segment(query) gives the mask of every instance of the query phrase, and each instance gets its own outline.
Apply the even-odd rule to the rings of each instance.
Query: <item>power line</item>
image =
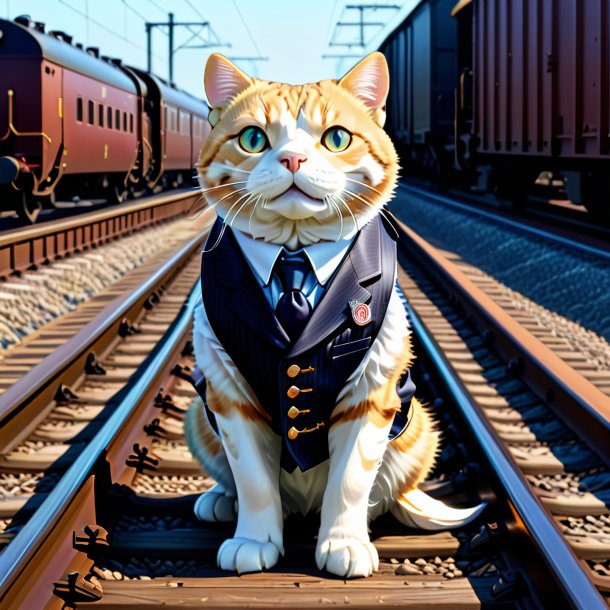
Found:
[[[129,4],[128,4],[126,0],[122,0],[123,3],[127,9],[128,9],[146,23],[147,22],[147,18],[141,13],[134,8]],[[163,30],[160,31],[167,37],[168,33]]]
[[[236,0],[232,0],[236,10],[251,40],[256,51],[260,57],[262,57],[262,53],[259,48],[251,32],[249,27],[240,10],[237,4]]]
[[[191,1],[192,0],[185,0],[186,2],[191,8],[198,16],[200,18],[204,21],[206,21],[206,19],[205,18],[197,8]]]
[[[338,2],[338,0],[335,0],[330,14],[329,23],[328,25],[326,37],[330,39],[331,31],[331,30],[333,26],[333,20]]]
[[[166,9],[162,7],[153,0],[147,0],[147,2],[165,14],[167,14],[167,13]]]
[[[130,5],[128,4],[126,0],[122,0],[123,3],[128,10],[129,10],[141,19],[145,21],[146,21],[146,18],[138,11]]]
[[[66,0],[58,0],[59,3],[65,6],[82,17],[83,17],[89,22],[94,24],[103,30],[122,40],[130,45],[143,51],[146,51],[145,47],[141,46],[125,37],[120,35],[115,31],[107,27],[102,23],[90,17],[85,13],[67,3]],[[164,58],[154,55],[159,59],[164,60]]]

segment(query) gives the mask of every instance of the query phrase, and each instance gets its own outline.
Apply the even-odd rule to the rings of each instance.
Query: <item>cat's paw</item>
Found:
[[[315,555],[318,568],[344,578],[368,577],[378,569],[379,560],[377,551],[373,544],[367,541],[365,542],[353,539],[326,539],[318,542]]]
[[[216,486],[200,495],[195,504],[194,509],[195,516],[200,520],[211,522],[228,522],[235,521],[237,517],[237,501],[236,497],[228,495],[222,489]]]
[[[224,541],[219,550],[217,556],[217,564],[220,569],[231,571],[235,571],[239,574],[251,572],[256,572],[271,568],[276,565],[279,558],[280,550],[272,541],[262,542],[247,538],[232,538]]]

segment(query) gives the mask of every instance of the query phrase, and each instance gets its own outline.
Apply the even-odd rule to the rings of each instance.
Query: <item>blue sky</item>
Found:
[[[368,48],[328,47],[337,20],[355,21],[355,12],[344,11],[347,0],[174,0],[39,0],[0,0],[0,17],[11,18],[21,14],[29,14],[34,20],[44,22],[48,29],[63,30],[88,46],[98,46],[102,54],[121,58],[128,63],[146,68],[146,50],[145,21],[166,22],[168,11],[174,12],[176,21],[209,21],[220,42],[232,45],[198,49],[180,49],[174,56],[174,80],[178,86],[198,96],[203,95],[203,69],[207,55],[216,51],[235,58],[258,56],[268,57],[267,61],[249,61],[236,59],[236,63],[249,74],[267,79],[296,84],[341,76],[357,61],[359,57],[323,59],[322,54],[349,54],[361,56],[374,49],[397,24],[418,0],[374,1],[369,4],[397,4],[402,8],[395,10],[382,9],[369,13],[367,19],[386,22],[384,30],[371,28]],[[167,78],[168,37],[158,29],[153,36],[153,72]],[[341,41],[355,40],[356,31],[343,28],[339,33]],[[179,47],[190,36],[185,29],[177,30],[175,43]]]

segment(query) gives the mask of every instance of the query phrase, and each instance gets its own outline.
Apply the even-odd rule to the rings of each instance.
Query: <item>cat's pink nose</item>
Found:
[[[300,168],[301,163],[306,162],[308,158],[299,153],[287,153],[280,159],[280,163],[284,165],[291,173],[295,174]]]

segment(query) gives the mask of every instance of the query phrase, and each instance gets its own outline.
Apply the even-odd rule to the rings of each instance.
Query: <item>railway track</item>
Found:
[[[20,354],[26,355],[31,352],[31,358],[21,358],[24,368],[21,375],[0,397],[0,513],[2,556],[3,566],[0,571],[4,579],[23,567],[19,550],[24,535],[27,547],[28,527],[36,527],[39,521],[29,521],[60,486],[61,482],[73,478],[69,471],[75,459],[89,448],[98,431],[103,428],[122,394],[136,382],[142,362],[153,357],[160,339],[177,314],[196,281],[199,271],[199,254],[204,238],[203,232],[193,231],[192,235],[167,255],[164,261],[141,266],[137,272],[112,285],[111,291],[87,303],[86,312],[62,319],[26,344]],[[35,601],[24,606],[30,608],[43,607]],[[192,196],[185,204],[191,206]]]
[[[198,190],[189,189],[181,191],[164,193],[115,206],[108,207],[89,213],[83,213],[38,224],[34,226],[0,232],[0,278],[6,278],[16,273],[40,266],[74,253],[93,248],[146,227],[188,212],[199,194]]]
[[[193,363],[187,345],[196,290],[182,304],[197,278],[198,260],[186,265],[144,319],[136,321],[141,331],[116,344],[116,329],[112,351],[99,351],[96,359],[107,372],[82,374],[90,348],[82,349],[76,399],[68,396],[65,404],[54,404],[42,418],[47,423],[56,420],[54,445],[79,447],[68,469],[55,469],[62,456],[35,464],[40,468],[8,468],[12,474],[44,473],[34,484],[42,493],[20,507],[25,518],[16,534],[4,534],[5,549],[0,556],[0,605],[13,608],[91,607],[106,608],[206,607],[215,608],[271,607],[308,608],[338,603],[357,608],[385,607],[498,608],[576,607],[587,608],[605,607],[604,597],[610,590],[602,569],[607,569],[608,512],[603,502],[605,462],[575,436],[581,433],[600,450],[603,441],[586,424],[563,426],[557,416],[535,393],[550,387],[530,360],[514,360],[499,329],[473,322],[474,318],[491,325],[489,314],[473,313],[450,280],[457,274],[446,261],[438,268],[429,260],[432,249],[402,227],[399,282],[414,325],[419,361],[414,372],[420,397],[433,404],[445,437],[439,464],[426,488],[434,496],[450,495],[452,503],[473,504],[479,496],[490,503],[483,520],[455,533],[425,534],[407,529],[386,518],[373,525],[373,537],[381,558],[380,572],[370,579],[344,581],[323,575],[313,567],[315,520],[291,519],[286,528],[286,558],[270,573],[234,576],[215,570],[214,554],[223,539],[230,535],[231,526],[210,526],[194,521],[191,510],[196,496],[214,483],[200,471],[182,441],[182,415],[195,396],[186,378]],[[561,392],[561,384],[554,378],[555,403],[572,405],[560,417],[571,417],[576,407]],[[82,427],[60,429],[76,413]],[[590,493],[573,493],[575,483],[590,485]],[[41,482],[57,473],[45,495]]]
[[[610,482],[608,441],[610,437],[610,398],[594,382],[606,383],[603,376],[588,379],[578,367],[581,362],[572,352],[561,353],[565,360],[533,333],[540,330],[510,310],[506,311],[468,278],[460,269],[402,223],[399,282],[407,295],[417,337],[425,337],[426,348],[437,361],[452,373],[451,391],[462,397],[465,422],[481,428],[477,435],[489,454],[495,444],[499,449],[496,471],[504,478],[514,477],[515,486],[511,499],[522,525],[535,543],[573,606],[585,608],[604,607],[610,592],[610,494]]]

